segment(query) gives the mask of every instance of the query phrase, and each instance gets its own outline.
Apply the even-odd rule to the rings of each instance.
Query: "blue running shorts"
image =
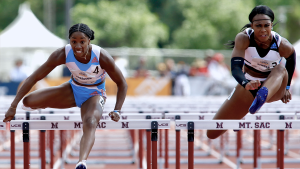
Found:
[[[87,100],[91,97],[98,95],[103,97],[106,98],[105,82],[98,86],[94,86],[88,87],[84,86],[80,86],[74,83],[72,79],[70,79],[69,82],[72,88],[76,104],[80,109],[81,107],[81,105]],[[100,100],[100,103],[103,110],[104,101]]]

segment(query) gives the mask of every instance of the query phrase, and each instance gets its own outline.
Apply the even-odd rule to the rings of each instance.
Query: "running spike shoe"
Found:
[[[268,94],[268,89],[265,87],[263,87],[259,89],[253,102],[249,109],[249,111],[251,114],[255,114],[258,110],[259,112],[259,110],[266,101]]]
[[[75,169],[87,169],[86,163],[84,162],[80,162],[76,165]]]

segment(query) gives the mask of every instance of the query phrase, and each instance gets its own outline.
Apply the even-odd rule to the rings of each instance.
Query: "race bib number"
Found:
[[[105,98],[104,100],[103,96],[100,96],[100,98],[99,103],[102,109],[103,110],[104,110]]]
[[[269,71],[277,65],[277,62],[275,61],[270,61],[259,58],[253,58],[251,62],[251,66],[260,71],[264,72]]]

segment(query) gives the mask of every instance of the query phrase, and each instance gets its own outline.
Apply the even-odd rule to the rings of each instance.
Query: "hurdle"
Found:
[[[48,114],[31,114],[27,111],[25,116],[25,114],[17,114],[16,113],[15,118],[19,120],[43,120],[47,119],[49,122],[49,120],[58,121],[81,121],[81,118],[79,114],[52,114],[54,113]],[[120,115],[121,117],[120,122],[124,123],[123,122],[123,120],[131,119],[151,119],[152,117],[152,120],[159,119],[161,118],[161,115],[159,114],[146,115],[146,114],[127,113],[126,115]],[[53,165],[53,147],[54,146],[50,147],[50,161],[52,167]],[[111,118],[107,115],[109,114],[104,114],[101,119],[104,120],[110,119]],[[11,142],[12,148],[13,148],[11,152],[14,152],[14,142]],[[142,154],[142,145],[140,145],[139,154]],[[11,126],[12,129],[13,127],[12,126],[16,126],[14,124],[15,121],[11,121]],[[4,118],[4,114],[0,115],[0,119]],[[142,163],[142,155],[140,158],[140,166]],[[50,141],[54,139],[53,135],[50,140]],[[61,154],[63,152],[62,147],[61,145]],[[41,134],[43,134],[44,130],[41,130]],[[61,140],[61,144],[62,144],[62,138]],[[57,125],[56,123],[53,125]],[[70,161],[68,161],[68,163],[70,163]],[[54,130],[49,130],[52,131]],[[44,138],[39,138],[42,139]]]
[[[188,167],[188,169],[192,169],[194,164],[193,158],[194,160],[193,147],[194,129],[200,129],[221,130],[226,130],[230,129],[241,130],[262,130],[260,129],[271,130],[275,129],[278,130],[289,130],[300,129],[300,121],[290,120],[267,120],[269,121],[263,120],[259,121],[251,120],[200,120],[196,121],[180,120],[176,120],[175,123],[176,127],[174,127],[178,130],[182,130],[183,129],[188,130],[189,151],[189,155],[192,157],[189,156]],[[282,136],[278,141],[279,141],[277,151],[278,155],[277,156],[277,167],[281,169],[285,168],[284,167],[283,155],[284,151],[282,150],[283,146],[283,140]],[[255,168],[258,166],[254,166]]]
[[[203,114],[197,113],[165,113],[165,119],[169,119],[173,121],[178,120],[189,120],[193,119],[202,120],[206,119],[207,120],[211,120],[214,116],[216,114],[212,113],[201,113]],[[176,158],[176,163],[180,162],[180,158],[181,155],[179,151],[177,151],[177,147],[180,147],[180,130],[176,130],[176,150],[175,154]],[[202,161],[197,161],[194,163],[201,164],[209,164],[207,163],[214,164],[218,164],[222,163],[222,156],[218,159],[206,159]],[[199,153],[196,155],[201,156],[207,156],[211,155],[209,151],[206,153]],[[223,141],[221,138],[221,145],[223,145]],[[165,150],[166,152],[164,153],[167,153],[167,150]],[[168,137],[164,138],[167,139],[167,138]],[[185,163],[183,162],[181,162],[181,163]]]
[[[200,110],[194,111],[188,110],[190,111],[184,111],[188,113],[185,114],[193,113],[194,112],[199,114],[200,113],[211,114],[208,112],[212,112],[215,110],[211,109],[209,109],[213,111]],[[275,110],[278,111],[277,107],[276,109],[275,107],[277,106],[271,106],[270,108],[266,109],[268,113],[271,112],[275,111]],[[65,112],[61,111],[56,113],[63,113],[61,114],[68,113],[77,113],[77,110],[69,111],[69,110]],[[138,108],[136,109],[132,109],[132,113],[134,110],[136,114],[139,111],[143,111],[143,108]],[[159,112],[164,109],[156,109],[156,112],[154,113],[149,114],[151,115],[156,115],[155,113]],[[183,117],[182,115],[182,120],[192,120],[191,115],[189,118],[185,119],[184,115]],[[127,111],[125,111],[121,113],[121,116],[124,115],[124,118],[126,114],[127,116]],[[183,108],[182,110],[174,111],[174,114],[179,112],[183,112],[184,110]],[[207,117],[209,116],[204,116],[204,119],[202,120],[206,120],[208,119]],[[107,116],[101,119],[104,120],[107,118],[110,118]],[[45,110],[44,113],[47,113],[47,111],[49,112],[50,110]],[[72,120],[72,118],[70,115],[69,120]],[[143,119],[144,119],[142,115],[141,117],[137,117]],[[216,106],[218,106],[218,104],[213,104]],[[173,113],[171,110],[169,113]],[[245,120],[250,120],[246,118],[245,118]],[[260,119],[252,119],[254,120],[258,120]],[[39,113],[43,112],[43,110],[40,112]],[[264,120],[263,117],[261,120]],[[285,109],[281,109],[282,111]],[[293,110],[291,109],[291,111],[295,111]],[[197,107],[200,108],[200,107],[201,106]],[[33,116],[33,114],[30,115]],[[130,119],[129,116],[128,119]],[[245,159],[244,163],[246,161]],[[263,110],[264,106],[262,109]],[[58,115],[60,114],[55,114]],[[259,114],[254,114],[257,115]],[[252,116],[255,117],[257,116]],[[33,120],[35,119],[30,119]],[[126,110],[125,108],[124,110]],[[20,118],[19,120],[21,120]],[[127,119],[123,119],[125,120]],[[273,109],[274,108],[274,111]],[[145,113],[146,115],[146,112]],[[148,151],[147,152],[148,154]]]
[[[30,165],[28,152],[29,152],[28,146],[29,140],[29,130],[81,130],[82,126],[82,121],[76,121],[54,120],[56,121],[48,120],[29,120],[31,121],[25,120],[15,120],[10,122],[10,128],[13,130],[23,130],[24,152],[24,168],[29,169],[29,165]],[[170,120],[159,119],[154,121],[148,120],[128,120],[119,122],[107,121],[102,121],[97,125],[97,129],[151,129],[152,133],[151,132],[152,146],[152,168],[155,169],[157,168],[157,129],[170,129]],[[4,122],[0,122],[0,130],[5,130],[6,126]],[[42,168],[44,168],[45,164],[46,163],[42,164]],[[45,147],[40,148],[44,149]]]
[[[259,113],[253,114],[255,115],[249,113],[241,120],[277,120],[281,119],[286,120],[294,120],[299,119],[300,116],[294,114],[296,113]],[[202,120],[212,120],[215,114],[211,113],[205,113],[201,114],[197,113],[166,113],[164,118],[174,120],[179,115],[181,120],[189,120],[193,119]],[[237,131],[237,149],[236,154],[235,154],[238,160],[237,164],[242,163],[252,163],[252,161],[251,160],[243,159],[241,157],[242,155],[246,155],[246,154],[250,155],[251,153],[240,152],[241,142],[242,138],[241,137],[241,131]],[[259,163],[274,163],[274,161],[265,159],[264,161],[260,160]],[[299,163],[300,161],[298,160],[295,161],[291,160],[286,160],[286,163]],[[269,155],[276,155],[276,152],[265,152],[262,154]],[[254,134],[254,141],[257,142],[258,138],[255,137],[259,136]],[[259,154],[260,153],[260,149],[255,150],[259,150]],[[222,147],[222,143],[221,141],[221,145]],[[254,143],[254,147],[256,146]]]

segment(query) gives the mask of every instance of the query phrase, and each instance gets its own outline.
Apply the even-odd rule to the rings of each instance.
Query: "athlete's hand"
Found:
[[[109,113],[109,116],[112,118],[110,119],[116,122],[118,122],[120,118],[120,116],[119,112],[113,111]]]
[[[291,94],[289,90],[285,90],[284,96],[281,98],[281,101],[284,103],[288,103],[292,98]]]
[[[245,87],[246,90],[252,90],[259,89],[257,88],[261,86],[261,82],[258,80],[253,80],[249,82],[248,82]]]
[[[3,122],[7,122],[11,121],[14,117],[16,113],[16,109],[11,107],[10,107],[5,114],[5,118],[4,118]]]

